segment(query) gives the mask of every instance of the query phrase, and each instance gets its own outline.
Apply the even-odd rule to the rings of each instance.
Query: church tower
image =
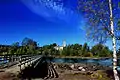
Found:
[[[63,43],[63,47],[66,47],[66,41],[64,39]]]

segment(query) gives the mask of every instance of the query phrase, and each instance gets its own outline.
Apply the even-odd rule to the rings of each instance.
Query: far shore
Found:
[[[113,57],[87,57],[75,56],[49,56],[47,57],[59,58],[75,58],[88,59],[108,59]]]

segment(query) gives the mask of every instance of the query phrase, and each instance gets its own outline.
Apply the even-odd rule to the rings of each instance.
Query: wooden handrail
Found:
[[[20,68],[21,71],[21,67],[24,63],[24,65],[27,63],[34,61],[35,62],[39,60],[40,58],[40,56],[21,56],[20,58],[19,65],[18,65]]]

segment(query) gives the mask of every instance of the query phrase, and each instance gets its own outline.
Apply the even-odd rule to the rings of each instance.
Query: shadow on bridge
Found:
[[[21,71],[20,76],[20,78],[25,79],[32,80],[30,79],[39,78],[45,78],[48,74],[48,62],[44,59],[41,60],[41,62],[40,60],[38,64],[37,63],[37,62],[33,64],[31,65],[33,66],[30,66]],[[37,64],[37,65],[38,66],[34,66],[36,65]]]

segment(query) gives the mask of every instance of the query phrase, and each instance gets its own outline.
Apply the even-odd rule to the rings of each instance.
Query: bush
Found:
[[[93,54],[90,52],[85,53],[83,56],[86,57],[93,57]]]

